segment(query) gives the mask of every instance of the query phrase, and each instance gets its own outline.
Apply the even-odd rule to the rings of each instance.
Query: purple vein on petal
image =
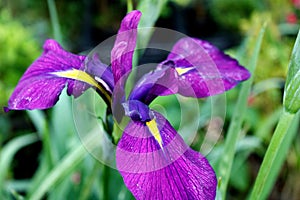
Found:
[[[213,170],[206,159],[198,152],[194,151],[187,146],[182,139],[163,116],[154,111],[159,130],[163,141],[163,149],[161,149],[154,137],[153,137],[144,123],[138,122],[130,122],[124,131],[123,135],[118,144],[117,151],[117,167],[123,177],[125,184],[137,199],[190,199],[214,199],[216,194],[216,177]]]

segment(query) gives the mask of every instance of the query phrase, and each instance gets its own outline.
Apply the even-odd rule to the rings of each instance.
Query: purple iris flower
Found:
[[[217,181],[214,171],[205,157],[188,146],[164,116],[148,107],[156,97],[174,94],[179,94],[189,97],[201,98],[219,94],[234,87],[240,82],[249,78],[250,74],[246,69],[239,65],[237,61],[228,56],[207,42],[192,38],[182,38],[174,46],[166,60],[162,62],[152,71],[142,76],[126,99],[124,86],[132,68],[132,60],[137,38],[137,28],[141,15],[140,11],[131,11],[122,21],[111,55],[111,66],[102,63],[96,54],[88,61],[87,57],[72,54],[66,51],[54,40],[47,40],[44,45],[44,52],[28,69],[20,80],[9,100],[6,110],[39,109],[45,109],[53,106],[58,100],[63,89],[67,84],[67,93],[76,97],[80,96],[86,89],[92,87],[101,95],[111,109],[113,114],[123,114],[130,119],[117,145],[116,156],[117,168],[121,174],[127,187],[137,199],[215,199]]]

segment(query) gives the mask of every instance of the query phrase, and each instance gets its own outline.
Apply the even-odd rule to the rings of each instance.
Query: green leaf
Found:
[[[92,192],[92,187],[96,179],[99,179],[99,177],[98,175],[101,168],[101,166],[99,162],[95,159],[92,161],[94,162],[91,170],[89,174],[88,174],[83,182],[80,193],[79,194],[78,200],[83,200],[88,199],[89,196]]]
[[[154,26],[156,21],[160,15],[163,8],[167,2],[167,0],[140,0],[137,9],[141,11],[142,12],[142,16],[139,25],[140,28],[150,27]],[[138,47],[141,48],[145,48],[149,41],[152,34],[152,33],[151,29],[147,29],[147,31],[140,31],[138,37]]]
[[[292,114],[285,111],[283,111],[272,138],[264,158],[257,177],[254,186],[250,199],[266,199],[272,188],[275,183],[277,176],[286,157],[286,155],[289,149],[294,137],[297,132],[299,124],[299,115]]]
[[[14,179],[12,180],[7,180],[5,186],[11,190],[20,191],[27,191],[31,183],[31,180],[29,179]]]
[[[46,117],[43,111],[39,110],[28,110],[26,111],[31,120],[31,121],[34,125],[36,129],[39,134],[43,134],[47,128],[47,124]]]
[[[247,99],[249,95],[251,86],[253,81],[253,75],[249,80],[243,83],[240,92],[235,109],[234,113],[231,120],[225,142],[224,155],[220,161],[216,173],[218,174],[220,182],[219,187],[223,200],[226,196],[226,192],[231,172],[235,153],[235,149],[239,138],[239,134],[241,130],[243,120],[244,120],[247,103]],[[260,51],[261,45],[265,30],[266,24],[264,24],[261,29],[257,39],[253,54],[250,59],[249,66],[249,70],[252,74],[255,70],[258,57]]]
[[[256,132],[255,131],[255,136],[256,136],[265,142],[269,142],[271,138],[271,134],[273,133],[274,129],[274,128],[279,120],[280,117],[282,113],[282,107],[279,107],[279,108],[272,112],[267,118],[262,120],[262,122],[259,126]]]
[[[90,149],[94,149],[97,147],[101,144],[98,140],[98,132],[91,132],[91,133],[87,135],[83,142],[86,146],[80,145],[75,145],[75,147],[69,151],[67,155],[50,171],[38,187],[36,187],[28,199],[35,200],[41,199],[46,193],[48,191],[56,184],[61,180],[67,178],[82,161],[84,159],[88,152],[87,153],[86,147],[87,145]]]
[[[56,105],[52,108],[50,128],[51,137],[50,140],[52,148],[53,160],[55,164],[66,152],[76,138],[74,136],[76,132],[75,124],[74,124],[72,112],[71,100],[70,96],[68,96],[66,92],[66,88],[65,88],[60,96],[60,98]]]
[[[133,4],[132,0],[127,0],[127,13],[131,12],[133,9]]]
[[[23,135],[15,138],[5,145],[2,150],[0,156],[0,188],[3,188],[4,182],[6,176],[10,165],[16,152],[22,148],[37,141],[38,139],[37,135],[35,134],[26,134],[28,135]],[[2,190],[0,194],[1,195],[2,195]],[[0,195],[0,199],[2,199],[2,198]]]
[[[48,162],[47,164],[50,166],[54,165],[53,164],[53,154],[51,150],[50,134],[48,130],[48,125],[46,117],[43,111],[39,110],[28,110],[26,111],[32,122],[37,130],[39,135],[40,135],[44,148],[46,156],[46,158]]]
[[[288,73],[286,81],[284,97],[284,102],[283,104],[286,110],[291,113],[296,113],[300,108],[300,31],[299,29],[298,35],[295,42],[290,61],[288,69]]]
[[[55,0],[47,0],[48,7],[52,25],[54,35],[54,39],[58,41],[61,45],[63,41],[58,17],[57,12],[56,6],[55,4]]]

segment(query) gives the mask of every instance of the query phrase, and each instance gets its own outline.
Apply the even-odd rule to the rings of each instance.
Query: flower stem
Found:
[[[109,170],[110,170],[108,166],[104,164],[103,167],[102,182],[102,188],[103,194],[102,192],[103,197],[102,195],[103,198],[101,199],[109,199]]]
[[[68,154],[66,154],[54,168],[45,176],[43,180],[38,187],[35,187],[32,192],[33,193],[30,193],[27,199],[33,200],[37,200],[42,199],[45,194],[50,190],[50,188],[66,177],[71,174],[74,170],[82,161],[87,154],[86,148],[82,145],[77,145],[79,146],[74,146],[72,150],[70,150]],[[85,137],[83,143],[90,147],[92,149],[94,149],[99,145],[99,141],[96,139],[98,134],[92,133]]]
[[[55,40],[57,40],[61,45],[62,43],[62,35],[61,31],[58,17],[56,8],[55,1],[53,0],[47,0],[47,3],[49,8],[49,12],[51,20],[54,36]]]
[[[221,182],[219,182],[219,186],[220,192],[222,196],[222,199],[225,199],[226,195],[227,188],[229,181],[233,163],[235,154],[235,151],[244,118],[247,105],[247,99],[249,95],[251,87],[253,80],[253,75],[249,80],[243,83],[240,92],[235,108],[233,116],[232,116],[225,142],[224,151],[224,155],[218,164],[217,173]],[[249,63],[249,71],[253,74],[255,70],[258,57],[261,46],[264,33],[267,24],[264,24],[259,32],[256,44],[254,48],[253,55]]]
[[[88,199],[88,198],[91,193],[93,186],[92,188],[94,181],[95,183],[95,179],[97,179],[99,170],[99,164],[98,160],[94,160],[94,164],[92,168],[91,172],[87,177],[83,184],[82,189],[79,196],[78,200],[83,200]]]
[[[259,171],[250,199],[252,200],[265,199],[269,192],[270,188],[268,188],[269,183],[274,181],[269,180],[276,178],[277,171],[272,169],[275,167],[279,168],[278,164],[273,164],[278,161],[278,157],[285,152],[282,152],[282,148],[284,148],[284,145],[290,145],[285,143],[287,139],[292,134],[293,136],[293,131],[288,131],[295,117],[295,114],[291,114],[284,110],[278,123],[266,153]]]
[[[127,13],[131,12],[133,9],[133,4],[132,0],[127,0]]]

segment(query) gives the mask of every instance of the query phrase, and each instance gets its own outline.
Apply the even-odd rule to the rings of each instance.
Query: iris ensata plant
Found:
[[[111,64],[107,65],[101,62],[97,54],[93,55],[91,59],[85,56],[72,54],[64,50],[56,41],[49,39],[43,44],[44,52],[27,70],[20,80],[9,100],[8,105],[4,110],[43,109],[53,107],[58,100],[60,94],[67,84],[67,94],[77,97],[89,88],[94,88],[107,104],[109,113],[114,116],[115,123],[121,122],[124,117],[129,120],[117,144],[116,155],[117,168],[122,176],[125,184],[135,197],[137,199],[214,199],[216,194],[217,179],[213,169],[205,157],[198,152],[190,148],[162,114],[150,108],[150,104],[156,97],[174,94],[178,94],[188,97],[200,98],[219,94],[234,87],[241,81],[247,80],[251,76],[246,69],[239,65],[237,61],[222,52],[206,41],[188,37],[180,39],[173,47],[167,59],[158,64],[155,69],[143,75],[133,88],[129,95],[125,95],[125,84],[132,70],[133,54],[136,47],[138,25],[141,15],[140,11],[132,11],[122,20],[111,55]]]

